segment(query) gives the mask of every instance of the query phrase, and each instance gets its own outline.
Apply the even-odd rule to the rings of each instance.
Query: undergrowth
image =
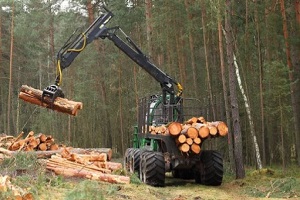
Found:
[[[99,182],[95,181],[85,180],[76,185],[76,187],[66,194],[65,200],[85,200],[89,199],[98,200],[104,200],[104,197],[101,190],[99,189],[101,188]]]
[[[20,152],[11,157],[3,159],[0,164],[0,171],[2,176],[8,175],[12,184],[21,188],[29,193],[33,194],[34,199],[40,199],[38,198],[41,194],[46,196],[52,192],[48,188],[59,187],[68,188],[68,184],[62,176],[58,176],[46,170],[44,160],[38,159],[35,155],[28,153]],[[6,199],[12,196],[12,192],[9,190],[0,193],[0,199]],[[48,199],[51,199],[50,195]]]
[[[289,169],[284,171],[278,167],[274,166],[273,168],[265,168],[260,170],[248,169],[246,176],[243,180],[236,180],[232,183],[237,183],[241,186],[243,186],[244,193],[250,196],[260,198],[264,197],[267,198],[295,198],[300,197],[300,172],[298,167],[294,166],[290,166]]]

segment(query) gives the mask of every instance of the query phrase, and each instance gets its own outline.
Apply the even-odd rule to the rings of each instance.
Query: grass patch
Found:
[[[137,174],[135,173],[131,174],[130,175],[130,183],[135,184],[141,184],[142,183]]]
[[[4,175],[8,175],[11,177],[13,177],[24,174],[30,174],[34,175],[40,168],[41,170],[41,165],[38,161],[37,157],[35,155],[28,153],[20,152],[11,157],[3,159],[0,166],[1,174]]]
[[[234,182],[241,186],[245,186],[243,188],[244,193],[252,197],[260,198],[264,197],[267,198],[285,198],[300,197],[300,173],[299,169],[293,170],[293,166],[291,166],[291,170],[287,171],[283,171],[275,166],[273,169],[268,168],[260,170],[247,170],[247,174],[245,179],[241,180],[236,180],[232,182]]]
[[[101,188],[99,182],[87,180],[80,182],[75,188],[66,194],[65,200],[85,200],[89,199],[98,200],[104,200],[103,192],[99,189]]]

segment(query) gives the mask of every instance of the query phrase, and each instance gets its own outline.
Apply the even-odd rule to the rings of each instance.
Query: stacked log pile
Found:
[[[34,132],[30,131],[26,137],[22,140],[23,132],[17,137],[10,136],[4,135],[0,136],[0,158],[9,157],[14,155],[21,151],[29,152],[35,155],[39,158],[49,158],[55,154],[61,154],[66,148],[70,153],[86,154],[90,154],[93,152],[102,153],[106,154],[108,162],[112,157],[112,148],[79,148],[67,147],[61,144],[57,144],[52,136],[40,133],[36,136],[34,136]]]
[[[23,132],[16,137],[4,135],[0,136],[0,155],[5,155],[5,157],[10,157],[15,155],[21,151],[26,153],[27,152],[37,155],[38,158],[47,158],[46,163],[46,169],[65,176],[79,177],[112,183],[130,183],[130,177],[118,175],[114,174],[114,173],[123,168],[121,163],[111,161],[112,157],[112,148],[87,148],[87,149],[67,147],[54,143],[54,139],[52,136],[44,134],[38,134],[36,137],[31,130],[23,140]]]
[[[121,163],[112,162],[107,160],[107,154],[103,153],[92,152],[89,154],[84,154],[71,153],[66,149],[59,155],[52,155],[48,161],[47,159],[47,164],[46,168],[53,171],[57,174],[66,176],[87,178],[89,179],[107,182],[112,183],[126,183],[124,184],[130,183],[130,177],[118,175],[112,173],[123,168]]]
[[[35,137],[35,133],[31,130],[23,140],[22,136],[24,135],[24,132],[22,132],[15,138],[11,136],[7,136],[2,138],[0,138],[0,140],[2,143],[1,146],[7,146],[8,151],[35,151],[39,150],[41,151],[58,150],[59,148],[58,144],[55,143],[54,138],[50,135],[46,135],[42,133],[37,134]],[[1,141],[6,141],[6,143],[4,143]],[[10,138],[9,142],[8,138]]]
[[[32,194],[26,190],[17,186],[12,184],[10,180],[11,179],[10,177],[6,175],[4,176],[0,175],[0,192],[11,192],[13,194],[14,198],[15,199],[28,200],[32,200],[34,199]],[[11,198],[6,198],[9,199]]]
[[[224,122],[220,121],[211,122],[207,122],[204,117],[193,117],[188,120],[182,124],[178,122],[173,122],[167,125],[157,126],[150,126],[148,131],[152,134],[156,134],[171,135],[175,140],[178,147],[181,152],[186,153],[192,153],[196,154],[200,153],[201,149],[201,145],[205,139],[212,137],[222,137],[228,135],[228,127]]]
[[[55,98],[53,105],[50,98],[46,96],[42,102],[42,97],[43,91],[31,87],[26,85],[22,85],[20,89],[19,98],[27,102],[40,106],[60,112],[68,114],[75,116],[77,115],[79,110],[83,108],[83,104],[80,102],[78,102],[59,97]]]

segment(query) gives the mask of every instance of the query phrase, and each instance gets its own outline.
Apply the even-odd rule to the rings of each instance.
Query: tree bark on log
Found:
[[[112,183],[130,183],[130,177],[115,175],[111,174],[112,170],[112,168],[122,168],[122,164],[101,162],[99,161],[91,162],[84,164],[79,163],[70,161],[65,158],[58,156],[53,155],[47,162],[47,164],[46,168],[53,171],[57,174],[64,175],[64,176],[77,177],[88,178],[94,180],[98,180],[107,182]],[[110,168],[107,167],[110,166]],[[91,158],[94,159],[96,158]]]
[[[93,180],[99,180],[111,183],[116,183],[129,184],[130,182],[130,177],[117,175],[109,174],[100,173],[98,174],[92,174],[94,175],[90,178]]]
[[[100,168],[94,165],[90,164],[86,164],[78,163],[71,161],[68,160],[59,156],[54,155],[48,160],[47,161],[47,169],[49,165],[50,166],[60,166],[67,169],[68,168],[75,168],[77,167],[82,170],[89,170],[106,173],[110,173],[111,171],[111,170],[104,168]]]
[[[22,85],[20,90],[19,97],[21,99],[27,102],[37,105],[60,112],[69,114],[75,116],[77,115],[79,109],[82,109],[83,105],[81,102],[77,102],[64,98],[58,97],[54,100],[53,105],[52,107],[51,103],[51,99],[49,97],[45,97],[43,103],[42,100],[42,93],[44,92],[38,89],[35,89],[26,85]]]
[[[193,117],[189,119],[185,122],[184,123],[184,124],[188,124],[192,125],[193,123],[197,123],[198,119],[199,118]]]
[[[106,153],[107,155],[107,161],[110,161],[112,156],[112,150],[109,148],[93,148],[89,149],[75,148],[61,148],[57,150],[47,151],[34,151],[30,152],[30,153],[35,155],[40,158],[45,158],[50,157],[55,154],[62,154],[62,152],[67,151],[69,152],[67,153],[75,153],[86,154],[94,152],[101,153]],[[2,153],[9,156],[13,156],[20,152],[15,151],[11,151],[0,147],[0,153]]]

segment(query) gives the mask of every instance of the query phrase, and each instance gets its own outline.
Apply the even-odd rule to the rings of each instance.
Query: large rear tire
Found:
[[[222,156],[219,152],[212,150],[205,150],[201,153],[200,158],[200,162],[198,162],[195,168],[195,182],[198,183],[205,185],[213,186],[217,186],[221,185],[223,177],[223,161]]]
[[[141,163],[140,170],[140,180],[145,183],[152,186],[159,187],[163,187],[165,184],[165,163],[163,154],[160,152],[155,152],[145,151],[147,152],[143,152],[141,156],[141,160],[140,165]]]
[[[127,148],[124,155],[124,159],[123,163],[125,172],[130,172],[132,156],[132,151],[133,153],[134,148]]]
[[[130,171],[132,173],[137,173],[135,172],[139,173],[140,163],[140,151],[141,153],[140,149],[133,149],[132,154],[131,160]]]

